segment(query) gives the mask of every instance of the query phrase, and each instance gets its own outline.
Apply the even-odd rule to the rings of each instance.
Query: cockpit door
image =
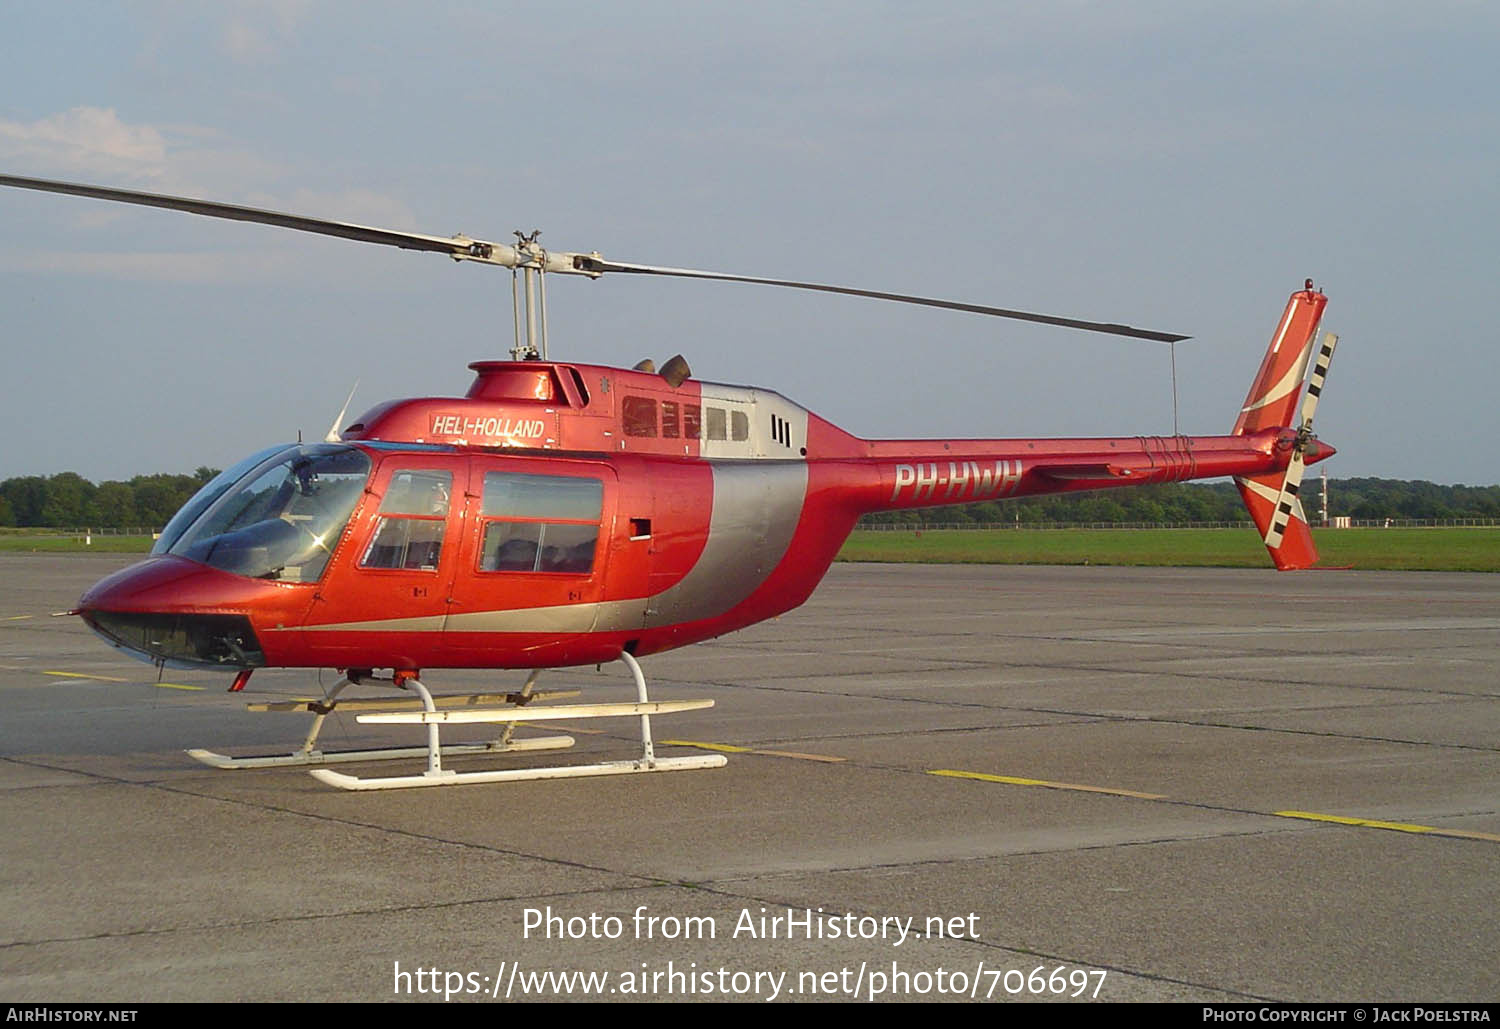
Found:
[[[466,519],[469,469],[467,459],[458,455],[412,452],[387,455],[376,470],[344,545],[348,549],[339,557],[340,574],[327,584],[322,600],[335,602],[340,614],[339,621],[384,626],[391,632],[438,633],[446,617]]]

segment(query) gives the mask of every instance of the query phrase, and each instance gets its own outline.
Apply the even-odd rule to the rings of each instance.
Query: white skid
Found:
[[[728,760],[723,755],[698,755],[687,757],[608,762],[590,765],[464,772],[446,770],[424,774],[364,779],[324,769],[312,770],[309,774],[329,785],[352,791],[367,791],[439,786],[615,775],[724,767]]]
[[[706,709],[715,705],[712,700],[650,702],[644,676],[634,657],[626,651],[619,659],[630,669],[638,697],[635,703],[542,706],[531,703],[540,698],[558,699],[576,695],[577,691],[534,692],[539,670],[533,671],[520,693],[434,696],[415,676],[405,676],[393,684],[416,695],[409,700],[375,699],[339,701],[338,696],[356,681],[346,676],[331,689],[324,701],[281,701],[250,705],[253,711],[305,711],[315,716],[301,748],[292,754],[234,757],[201,748],[187,751],[192,758],[219,770],[313,765],[426,757],[426,770],[421,774],[363,779],[322,768],[310,769],[310,774],[326,784],[349,790],[373,790],[613,775],[723,767],[727,760],[721,753],[657,759],[649,726],[651,715]],[[443,768],[443,757],[561,749],[575,745],[569,734],[515,740],[512,735],[517,723],[631,716],[640,719],[641,751],[638,759],[568,766],[461,772]],[[425,725],[427,746],[326,752],[317,749],[317,739],[328,714],[341,706],[347,710],[371,712],[355,716],[360,723]],[[441,745],[439,735],[442,724],[499,723],[506,727],[497,739],[483,743]],[[477,707],[483,704],[507,703],[505,707]]]
[[[618,703],[499,709],[397,712],[385,712],[357,715],[359,723],[383,724],[476,723],[503,723],[662,714],[709,708],[715,704],[713,700]]]
[[[425,757],[429,753],[426,746],[325,752],[315,750],[279,755],[234,757],[199,748],[187,750],[188,755],[208,766],[224,770],[290,766],[319,765],[347,762],[362,762]],[[569,748],[576,742],[572,736],[562,735],[514,740],[502,745],[496,742],[472,744],[451,744],[440,748],[444,756],[458,756]]]

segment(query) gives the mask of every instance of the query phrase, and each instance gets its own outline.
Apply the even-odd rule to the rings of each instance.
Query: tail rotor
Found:
[[[1266,546],[1273,549],[1280,548],[1291,517],[1300,517],[1306,521],[1298,496],[1306,465],[1305,456],[1310,446],[1317,442],[1312,430],[1313,418],[1319,401],[1333,353],[1338,341],[1337,334],[1325,333],[1307,387],[1295,439],[1292,444],[1292,454],[1275,508],[1271,524],[1263,536]]]

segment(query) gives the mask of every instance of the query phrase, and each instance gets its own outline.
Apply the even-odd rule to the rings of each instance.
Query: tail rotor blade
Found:
[[[1333,353],[1338,341],[1337,334],[1325,333],[1308,384],[1301,411],[1298,432],[1281,490],[1276,502],[1271,523],[1264,538],[1265,544],[1272,548],[1279,547],[1290,519],[1299,517],[1306,521],[1297,496],[1305,473],[1305,453],[1312,438],[1313,418],[1322,392]]]
[[[1310,377],[1301,413],[1300,429],[1306,432],[1310,432],[1314,414],[1319,401],[1334,350],[1338,341],[1338,336],[1330,332],[1325,334]]]
[[[1305,519],[1298,496],[1301,482],[1305,472],[1305,464],[1301,449],[1294,449],[1273,513],[1271,523],[1264,538],[1266,547],[1275,548],[1280,546],[1289,523],[1295,517]]]

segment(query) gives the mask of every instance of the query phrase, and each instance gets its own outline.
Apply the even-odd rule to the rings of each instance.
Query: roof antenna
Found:
[[[1173,419],[1173,436],[1180,435],[1178,425],[1178,399],[1177,382],[1175,366],[1175,341],[1171,341],[1169,345],[1171,364]]]
[[[340,427],[343,423],[348,409],[359,384],[357,379],[343,406],[334,421],[324,439],[325,442],[334,443],[341,442],[341,436]]]

